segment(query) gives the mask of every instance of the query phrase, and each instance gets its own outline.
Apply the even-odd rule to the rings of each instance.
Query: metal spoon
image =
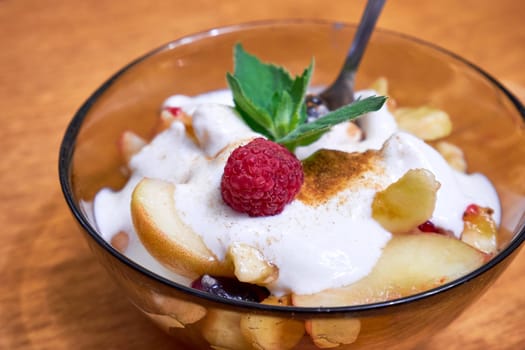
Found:
[[[336,80],[325,90],[319,94],[320,97],[330,110],[334,110],[350,103],[354,101],[354,80],[356,72],[370,37],[373,31],[376,22],[382,10],[385,0],[368,0],[368,1],[355,35],[353,41],[342,68]]]

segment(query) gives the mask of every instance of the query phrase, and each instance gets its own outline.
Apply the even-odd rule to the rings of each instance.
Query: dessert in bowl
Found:
[[[524,185],[508,174],[519,171],[518,161],[525,153],[523,142],[523,107],[496,81],[468,62],[426,43],[385,31],[375,32],[357,77],[362,102],[369,95],[389,95],[389,101],[354,122],[339,123],[313,143],[290,147],[302,165],[304,181],[292,200],[279,212],[261,216],[238,212],[222,193],[221,178],[232,151],[266,135],[247,126],[235,108],[225,73],[235,71],[231,53],[238,42],[265,62],[279,64],[298,76],[316,59],[309,88],[326,85],[336,75],[354,31],[354,26],[314,21],[285,21],[241,25],[218,29],[177,40],[133,62],[107,81],[77,113],[66,133],[61,151],[60,174],[65,196],[91,247],[133,303],[185,348],[272,349],[411,347],[451,321],[486,289],[511,260],[523,240]],[[410,225],[392,221],[382,208],[406,202],[418,205],[400,205],[407,216],[417,213]],[[338,130],[351,140],[334,151]],[[182,250],[182,243],[197,241],[202,250]],[[349,218],[361,217],[358,230],[348,230]],[[438,213],[450,211],[456,220],[441,220]],[[364,169],[350,171],[348,164],[368,164]],[[278,230],[265,237],[269,225]],[[385,126],[390,129],[372,142]],[[409,193],[400,199],[391,193]],[[423,128],[418,120],[432,121]],[[168,164],[168,177],[160,164]],[[387,177],[376,176],[388,168]],[[359,193],[354,199],[346,192]],[[333,206],[346,208],[339,213]]]

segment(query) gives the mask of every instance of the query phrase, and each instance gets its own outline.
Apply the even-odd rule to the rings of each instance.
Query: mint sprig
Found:
[[[310,123],[306,123],[307,117],[305,99],[312,74],[314,65],[313,58],[308,68],[304,70],[302,74],[293,78],[284,68],[271,64],[261,62],[257,57],[246,52],[240,43],[234,47],[234,74],[227,73],[227,80],[233,95],[235,106],[240,115],[249,127],[271,140],[283,145],[292,151],[298,146],[312,143],[333,126],[342,122],[354,119],[366,113],[379,110],[386,100],[385,96],[374,96],[355,101],[348,105],[332,111]]]

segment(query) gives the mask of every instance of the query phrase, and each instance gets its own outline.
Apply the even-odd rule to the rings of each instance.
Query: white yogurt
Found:
[[[231,108],[231,94],[225,90],[191,98],[184,96],[174,96],[165,101],[166,106],[181,107],[186,112],[193,115],[193,127],[199,142],[199,148],[185,135],[183,123],[175,122],[132,158],[129,165],[133,174],[124,188],[116,192],[106,189],[97,194],[94,203],[94,216],[101,234],[108,242],[119,230],[130,233],[130,244],[124,254],[162,276],[179,280],[177,276],[160,265],[146,252],[133,229],[130,211],[131,194],[136,184],[145,176],[176,183],[174,198],[179,215],[192,230],[200,235],[207,246],[221,260],[232,243],[245,243],[258,248],[267,259],[279,268],[279,278],[268,287],[273,294],[294,293],[307,294],[352,283],[366,276],[374,266],[392,235],[371,218],[371,205],[375,192],[396,181],[410,169],[423,168],[430,170],[441,184],[437,197],[436,207],[431,220],[438,226],[451,231],[458,237],[463,229],[462,213],[471,202],[495,209],[495,219],[499,224],[500,210],[496,192],[488,180],[481,174],[466,175],[453,170],[439,153],[418,138],[398,130],[394,119],[385,106],[378,111],[361,117],[359,123],[367,138],[362,141],[351,140],[346,133],[347,123],[339,124],[313,144],[298,149],[296,153],[301,160],[322,147],[350,152],[372,149],[381,151],[371,169],[362,174],[366,181],[357,182],[320,205],[310,206],[296,199],[279,215],[253,218],[234,211],[221,200],[220,181],[227,157],[239,140],[248,140],[259,135],[250,130]],[[371,95],[370,90],[362,95]]]

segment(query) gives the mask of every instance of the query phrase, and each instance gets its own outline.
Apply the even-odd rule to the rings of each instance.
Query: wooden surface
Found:
[[[207,28],[240,22],[273,18],[318,18],[354,22],[358,20],[364,1],[274,0],[260,1],[236,0],[129,0],[125,1],[79,0],[0,0],[0,151],[0,207],[0,349],[170,349],[170,339],[152,325],[127,302],[91,255],[83,239],[75,230],[75,224],[64,202],[59,186],[57,172],[58,147],[67,124],[80,104],[113,72],[139,55],[174,38]],[[378,26],[420,37],[461,54],[501,80],[525,100],[525,73],[525,2],[516,0],[442,1],[395,0],[388,2]],[[433,338],[422,349],[525,349],[525,273],[525,249],[505,273],[482,298],[456,321]]]

